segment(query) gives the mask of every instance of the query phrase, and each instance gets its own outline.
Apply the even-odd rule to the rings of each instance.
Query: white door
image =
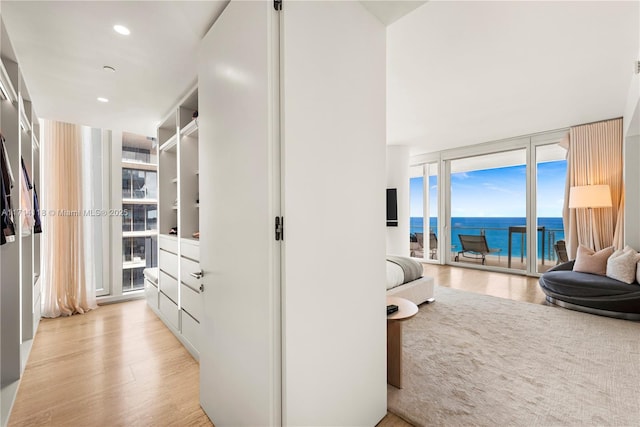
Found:
[[[204,314],[201,325],[200,376],[200,398],[202,407],[216,426],[277,425],[281,424],[280,397],[280,267],[279,242],[275,242],[273,222],[280,205],[278,118],[278,15],[271,2],[231,2],[203,40],[199,59],[200,189],[201,264],[204,274]]]
[[[385,87],[385,27],[358,1],[284,1],[282,13],[282,71],[283,201],[285,225],[283,284],[283,352],[284,368],[283,391],[284,425],[296,426],[311,425],[374,426],[386,413],[385,227]]]

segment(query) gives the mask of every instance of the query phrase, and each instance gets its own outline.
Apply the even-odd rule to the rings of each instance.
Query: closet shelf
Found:
[[[174,135],[170,137],[167,141],[162,144],[159,148],[160,151],[168,151],[176,148],[177,142],[177,138],[175,134]]]
[[[182,136],[186,136],[197,137],[198,135],[198,119],[194,119],[182,128],[180,132]]]
[[[16,91],[8,74],[7,70],[5,66],[4,61],[0,60],[0,89],[2,92],[2,96],[12,102],[16,101],[18,99],[18,95]]]

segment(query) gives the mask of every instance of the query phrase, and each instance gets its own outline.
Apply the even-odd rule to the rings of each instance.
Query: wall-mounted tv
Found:
[[[389,227],[397,227],[398,225],[397,195],[397,188],[388,188],[386,191],[386,202],[387,210],[386,221],[387,219],[386,225]]]

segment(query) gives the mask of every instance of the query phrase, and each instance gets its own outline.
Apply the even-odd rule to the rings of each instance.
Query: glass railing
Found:
[[[514,225],[490,227],[486,226],[466,226],[456,225],[451,227],[451,252],[456,253],[462,249],[459,235],[485,235],[488,247],[496,250],[492,255],[504,257],[509,265],[511,260],[525,260],[527,255],[526,240],[526,225]],[[541,225],[538,230],[537,260],[543,264],[547,261],[552,265],[558,260],[554,247],[557,241],[564,239],[564,230],[560,228],[552,228]],[[424,246],[424,238],[417,238],[424,236],[417,233],[423,233],[422,228],[413,226],[410,235],[411,253],[421,257],[424,252],[423,247],[418,248],[418,240]]]

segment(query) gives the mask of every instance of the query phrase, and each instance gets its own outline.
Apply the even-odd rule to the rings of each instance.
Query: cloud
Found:
[[[458,173],[452,174],[452,178],[460,179],[462,180],[471,178],[472,177],[465,172],[460,172],[462,173]]]
[[[509,194],[517,194],[517,191],[516,191],[502,187],[499,187],[492,183],[486,182],[485,182],[481,184],[488,190],[501,192]]]

